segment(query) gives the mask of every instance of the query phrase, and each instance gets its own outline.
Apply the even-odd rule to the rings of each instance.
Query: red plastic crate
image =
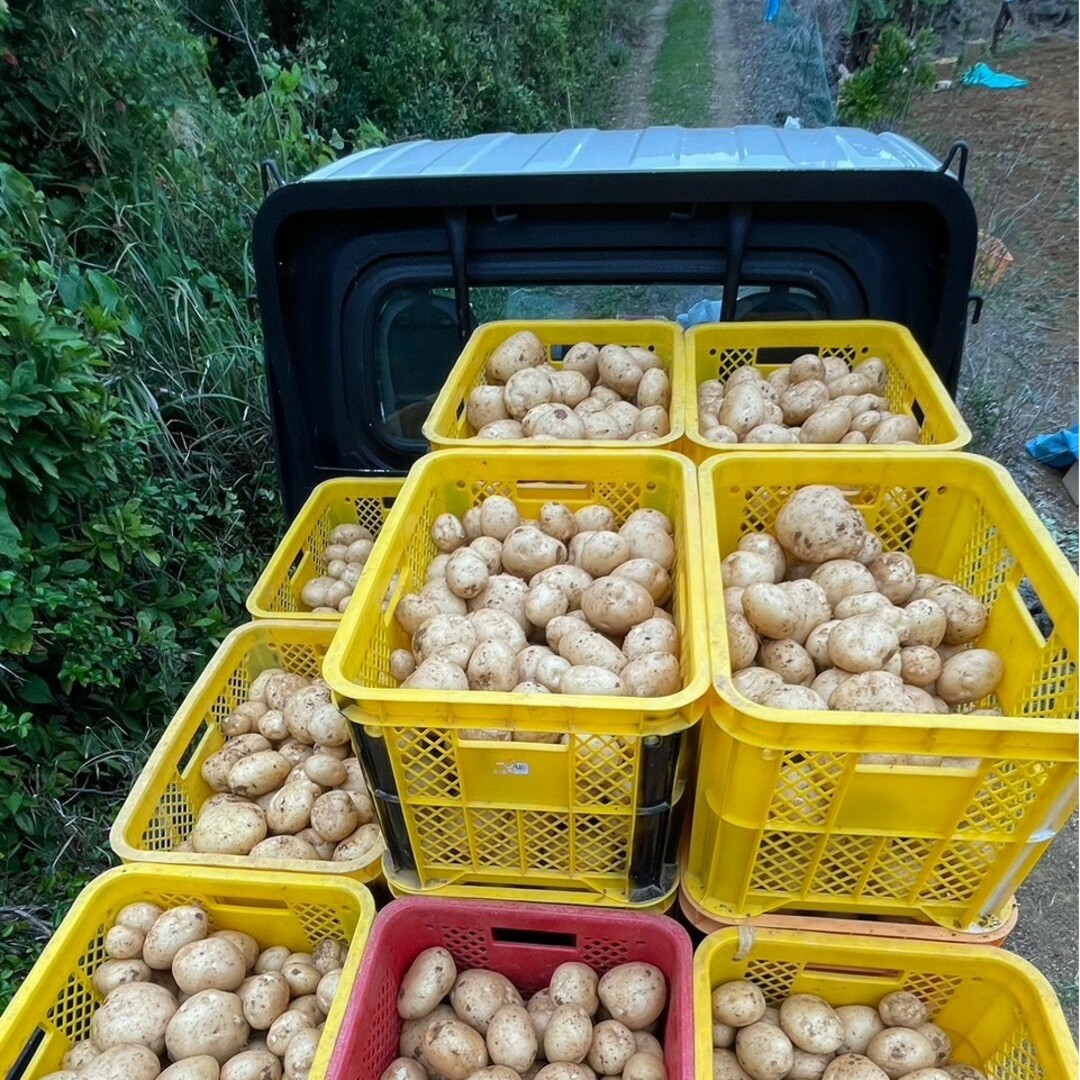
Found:
[[[400,1025],[396,1006],[399,984],[415,958],[428,947],[443,946],[451,953],[459,969],[486,968],[507,976],[525,997],[547,986],[557,965],[570,961],[586,962],[601,974],[620,964],[633,961],[652,963],[664,973],[668,983],[668,1004],[661,1020],[668,1080],[694,1080],[693,1029],[692,946],[687,932],[672,919],[618,911],[551,905],[445,900],[420,897],[392,901],[375,918],[327,1073],[327,1080],[374,1080],[397,1056]]]

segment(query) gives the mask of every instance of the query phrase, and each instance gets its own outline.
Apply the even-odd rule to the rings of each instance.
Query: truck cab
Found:
[[[478,324],[498,319],[665,318],[682,323],[775,319],[883,319],[908,326],[949,389],[955,393],[960,368],[977,238],[975,211],[959,175],[907,138],[846,128],[808,129],[659,127],[633,131],[570,130],[543,134],[493,134],[441,141],[418,140],[358,152],[268,194],[255,223],[255,262],[274,434],[287,513],[294,514],[315,484],[335,476],[403,473],[427,448],[420,426],[464,343]]]

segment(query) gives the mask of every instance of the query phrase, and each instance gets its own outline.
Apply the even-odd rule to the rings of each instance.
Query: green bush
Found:
[[[933,87],[934,75],[928,59],[933,41],[933,35],[924,30],[909,39],[899,25],[889,24],[882,28],[875,53],[869,64],[841,85],[837,106],[838,114],[843,123],[878,130],[895,125],[905,117],[915,96]]]

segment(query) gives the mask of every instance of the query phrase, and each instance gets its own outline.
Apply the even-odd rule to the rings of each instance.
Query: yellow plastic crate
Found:
[[[920,446],[944,450],[960,450],[972,440],[970,431],[931,364],[909,331],[900,324],[866,320],[862,321],[811,321],[743,322],[700,325],[688,330],[685,342],[685,410],[683,450],[699,464],[714,454],[757,452],[789,454],[796,448],[785,444],[715,444],[702,437],[699,425],[697,387],[707,379],[725,379],[741,367],[753,365],[765,376],[804,353],[843,356],[851,365],[875,355],[886,363],[889,379],[884,394],[893,413],[910,415],[921,422]],[[919,452],[918,447],[888,445],[873,452]],[[849,446],[815,444],[807,449],[844,452]]]
[[[1076,576],[1003,468],[967,454],[817,453],[807,451],[785,456],[754,454],[713,457],[700,471],[714,692],[702,724],[697,791],[684,887],[695,906],[717,918],[746,918],[781,909],[912,917],[960,930],[993,930],[1014,893],[1074,809],[1077,790],[1078,605]],[[1006,658],[1006,674],[995,696],[977,704],[1001,706],[1005,716],[866,714],[766,709],[739,695],[732,685],[719,561],[746,532],[771,529],[780,506],[795,488],[809,483],[841,485],[889,550],[908,550],[919,569],[955,579],[991,606],[981,643]],[[961,767],[874,764],[866,754],[897,754],[970,759]],[[1038,597],[1053,628],[1045,638],[1026,608],[1025,597]]]
[[[525,330],[532,331],[548,350],[550,362],[557,368],[561,368],[561,351],[583,340],[599,345],[614,344],[646,348],[660,355],[671,381],[670,432],[668,436],[648,442],[649,447],[674,449],[682,435],[684,410],[683,332],[676,323],[657,320],[628,320],[611,319],[587,321],[501,321],[484,324],[474,331],[441,390],[423,426],[423,432],[433,450],[470,446],[485,451],[491,440],[476,438],[466,418],[466,407],[469,395],[476,386],[486,384],[484,369],[488,358],[495,348],[513,334]],[[566,450],[627,448],[640,445],[619,440],[561,440],[550,444]],[[530,440],[499,440],[499,446],[535,447],[536,443]],[[552,356],[553,348],[560,358]]]
[[[362,757],[380,809],[386,840],[399,866],[413,858],[421,887],[482,884],[603,894],[612,903],[629,902],[635,893],[630,876],[639,816],[673,800],[686,741],[681,734],[700,717],[708,681],[696,485],[693,467],[682,456],[653,450],[623,451],[509,450],[499,446],[488,451],[450,450],[425,457],[412,470],[358,590],[361,596],[349,609],[325,659],[324,677],[351,705],[345,712],[358,726]],[[637,507],[666,511],[676,524],[673,615],[680,633],[683,688],[673,695],[654,699],[399,689],[388,668],[391,650],[410,644],[393,615],[402,596],[422,587],[426,568],[437,552],[429,534],[433,519],[442,512],[461,514],[494,493],[511,497],[526,516],[536,517],[542,504],[555,499],[576,507],[597,501],[610,507],[620,523]],[[474,742],[461,736],[463,727],[567,733],[567,744]],[[380,606],[395,573],[399,575],[385,613]],[[397,807],[397,826],[388,822],[389,807]]]
[[[301,590],[308,580],[326,574],[326,562],[322,553],[334,528],[343,524],[358,524],[367,527],[374,537],[378,536],[404,481],[402,477],[380,478],[357,477],[328,480],[314,489],[292,523],[261,574],[246,601],[248,612],[257,618],[283,619],[292,617],[334,624],[340,621],[341,615],[313,614],[300,600]]]
[[[138,901],[151,901],[167,907],[196,903],[206,910],[212,930],[232,929],[250,934],[264,947],[281,944],[297,951],[308,951],[323,937],[338,937],[350,944],[340,984],[308,1080],[323,1080],[375,913],[371,895],[365,887],[348,879],[284,873],[264,873],[243,877],[231,871],[192,867],[126,866],[103,873],[82,890],[0,1020],[0,1075],[32,1080],[59,1069],[63,1055],[75,1042],[89,1037],[91,1015],[102,1000],[90,981],[96,969],[105,960],[104,937],[122,906]]]
[[[219,725],[246,697],[248,688],[260,672],[272,666],[311,678],[317,677],[337,624],[267,621],[244,624],[229,635],[215,653],[167,727],[120,810],[110,832],[110,846],[123,862],[155,863],[191,867],[223,867],[241,873],[288,870],[312,874],[344,875],[366,882],[379,876],[381,848],[365,861],[332,862],[319,860],[275,859],[175,851],[175,845],[189,838],[202,803],[214,793],[201,776],[202,763],[226,742]]]
[[[1032,965],[1004,950],[979,946],[879,940],[860,937],[775,930],[726,930],[709,935],[696,950],[694,964],[695,1055],[697,1080],[712,1080],[711,992],[729,980],[747,979],[760,986],[769,1004],[776,1006],[790,993],[816,994],[835,1006],[859,1004],[875,1005],[888,993],[904,989],[915,994],[928,1006],[933,1021],[947,1032],[953,1044],[952,1062],[980,1068],[990,1080],[1063,1080],[1077,1075],[1077,1053],[1062,1011],[1049,983]]]

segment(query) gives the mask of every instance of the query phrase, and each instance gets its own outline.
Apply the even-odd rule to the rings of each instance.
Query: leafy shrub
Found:
[[[841,86],[837,107],[839,117],[844,123],[876,130],[898,123],[906,116],[914,96],[933,87],[934,75],[928,60],[933,38],[928,31],[920,31],[910,40],[899,25],[889,24],[882,28],[875,53],[869,65],[858,72]]]

